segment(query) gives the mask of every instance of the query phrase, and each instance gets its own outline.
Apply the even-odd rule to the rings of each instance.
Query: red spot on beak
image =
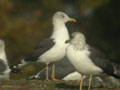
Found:
[[[65,42],[67,45],[70,41],[71,40],[66,40]]]
[[[76,22],[76,20],[72,18],[71,18],[67,21]]]

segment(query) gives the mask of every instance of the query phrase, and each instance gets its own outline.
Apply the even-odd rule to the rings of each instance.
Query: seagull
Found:
[[[16,65],[13,66],[13,70],[12,71],[15,72],[13,71],[15,68],[20,67],[22,67],[32,61],[34,61],[44,63],[46,64],[46,80],[48,80],[48,67],[49,63],[55,63],[56,62],[62,59],[65,55],[66,54],[65,51],[68,45],[68,44],[64,42],[69,39],[69,35],[67,27],[66,28],[65,23],[69,21],[74,22],[76,22],[76,20],[72,18],[71,19],[68,15],[61,11],[56,12],[53,16],[52,20],[53,26],[53,31],[52,35],[48,38],[41,41],[40,42],[35,48],[32,53],[31,53],[22,60]],[[52,69],[53,67],[52,72],[52,79],[55,80],[55,73],[54,69],[55,65],[53,64]]]
[[[9,75],[11,70],[10,69],[8,64],[6,55],[5,50],[5,46],[4,41],[0,39],[0,80],[9,80],[10,78],[10,76]]]
[[[120,78],[120,65],[118,65],[109,61],[108,57],[100,50],[91,46],[86,43],[86,40],[84,34],[83,34],[79,32],[74,32],[73,34],[72,32],[72,37],[73,37],[70,42],[69,40],[65,41],[68,43],[69,41],[69,45],[66,50],[66,54],[68,59],[73,65],[79,73],[81,73],[82,76],[81,75],[80,90],[82,90],[82,80],[83,82],[82,77],[83,75],[90,75],[88,90],[90,90],[91,83],[92,79],[92,74],[93,76],[102,75],[100,74],[105,73],[116,78]]]

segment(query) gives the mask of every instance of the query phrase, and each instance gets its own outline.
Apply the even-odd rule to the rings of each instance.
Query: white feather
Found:
[[[79,72],[75,71],[75,72],[69,74],[61,80],[69,81],[73,80],[74,81],[80,81],[81,75]]]
[[[84,75],[91,75],[89,74],[97,75],[103,72],[103,70],[95,65],[89,57],[90,53],[87,49],[79,50],[74,49],[74,46],[70,44],[67,49],[67,56],[70,61],[74,66],[77,70],[79,72]]]

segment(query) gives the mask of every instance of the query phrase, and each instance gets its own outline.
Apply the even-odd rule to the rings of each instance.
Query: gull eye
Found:
[[[62,15],[60,16],[63,18],[66,16]]]

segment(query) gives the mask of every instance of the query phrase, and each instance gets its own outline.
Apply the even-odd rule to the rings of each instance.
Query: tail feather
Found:
[[[120,65],[113,63],[108,63],[106,67],[104,68],[105,72],[105,73],[118,79],[120,79]]]
[[[16,64],[10,67],[11,68],[11,72],[14,73],[21,73],[21,71],[19,69],[23,67],[29,63],[29,61],[27,61],[24,59],[23,59]]]
[[[118,76],[120,79],[120,65],[116,64],[113,64],[114,72],[114,74]]]

